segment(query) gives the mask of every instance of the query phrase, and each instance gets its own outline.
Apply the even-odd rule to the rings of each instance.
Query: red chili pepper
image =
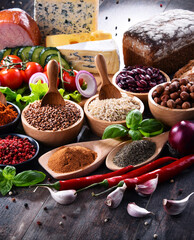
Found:
[[[192,154],[184,157],[168,165],[161,168],[148,173],[142,175],[138,177],[125,179],[117,185],[121,186],[122,182],[126,184],[128,189],[131,189],[135,187],[135,185],[140,184],[141,184],[156,177],[157,173],[158,175],[158,180],[160,183],[168,180],[177,175],[184,170],[194,164],[194,154]]]
[[[87,186],[103,180],[106,178],[108,178],[124,174],[124,173],[128,172],[132,169],[135,168],[131,165],[130,165],[113,172],[111,172],[106,174],[96,175],[85,177],[78,178],[67,180],[55,182],[54,184],[38,184],[38,186],[45,186],[53,188],[57,190],[63,190],[74,189],[78,189],[83,188]]]
[[[121,181],[127,178],[131,178],[139,176],[148,172],[163,164],[164,164],[170,161],[175,161],[179,160],[177,158],[169,157],[162,157],[164,158],[160,158],[141,167],[132,171],[129,172],[123,175],[120,175],[109,178],[103,178],[105,179],[101,182],[95,183],[85,187],[86,188],[79,189],[77,192],[88,189],[95,186],[100,185],[107,187],[112,187],[119,183]]]

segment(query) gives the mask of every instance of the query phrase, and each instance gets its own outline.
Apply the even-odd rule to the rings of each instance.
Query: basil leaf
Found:
[[[119,124],[112,124],[114,125],[109,125],[104,131],[102,138],[102,139],[113,138],[119,137],[123,137],[127,135],[128,131],[123,125]]]
[[[9,180],[14,179],[14,178],[16,174],[16,168],[13,166],[6,166],[3,170],[3,176],[7,179]]]
[[[0,182],[0,191],[3,196],[7,194],[11,189],[13,185],[13,184],[12,180],[7,180],[9,179],[4,178],[4,180]]]
[[[138,130],[134,130],[130,129],[129,132],[128,132],[132,139],[133,140],[141,140],[142,139],[142,135],[141,134]]]
[[[4,170],[0,169],[0,182],[4,180],[3,171]]]
[[[142,115],[140,111],[136,109],[131,111],[127,114],[126,119],[126,124],[128,128],[135,130],[137,130],[140,123],[141,123],[142,119]]]
[[[28,171],[24,171],[16,175],[14,179],[13,178],[13,183],[15,186],[22,187],[33,185],[43,181],[44,180],[46,176],[43,172],[32,170],[26,170]]]
[[[144,136],[148,137],[157,135],[163,132],[163,124],[159,121],[155,119],[147,119],[143,120],[140,124],[138,130],[139,128],[139,130],[142,134]]]

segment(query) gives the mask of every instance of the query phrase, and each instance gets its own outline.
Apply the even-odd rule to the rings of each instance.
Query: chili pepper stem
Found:
[[[115,189],[118,187],[122,187],[124,183],[124,181],[120,181],[118,184],[102,192],[96,194],[93,192],[92,191],[92,196],[95,196],[96,197],[106,193]]]
[[[99,185],[104,185],[102,186],[108,187],[108,182],[105,178],[102,182],[94,183],[88,186],[77,190],[76,193],[86,190]]]
[[[58,182],[53,183],[55,184],[37,184],[34,186],[39,187],[39,186],[42,187],[46,187],[53,188],[57,190],[60,190],[60,183]]]

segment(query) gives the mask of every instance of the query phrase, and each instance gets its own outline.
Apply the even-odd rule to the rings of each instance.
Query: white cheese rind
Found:
[[[82,32],[88,33],[97,30],[98,18],[99,4],[99,0],[66,0],[68,1],[62,0],[35,0],[34,16],[35,20],[39,26],[41,33],[43,38],[48,35],[63,34],[81,33]]]
[[[103,57],[104,55],[107,66],[107,70],[108,74],[114,74],[119,70],[120,64],[119,57],[118,48],[114,40],[112,39],[108,40],[92,41],[75,44],[61,46],[57,47],[60,51],[66,58],[68,62],[72,65],[74,69],[79,70],[84,70],[88,71],[92,73],[98,73],[98,71],[95,65],[95,61],[94,60],[95,56],[99,53],[103,54]]]

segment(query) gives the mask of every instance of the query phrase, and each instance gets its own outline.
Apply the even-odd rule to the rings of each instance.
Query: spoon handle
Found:
[[[106,63],[104,56],[101,54],[97,54],[95,58],[95,63],[101,78],[103,81],[103,85],[111,84],[110,83],[108,76],[107,70]]]
[[[51,60],[50,62],[49,60],[48,67],[47,71],[48,73],[49,89],[49,92],[55,92],[59,91],[57,90],[57,86],[58,70],[58,64],[56,60]]]

